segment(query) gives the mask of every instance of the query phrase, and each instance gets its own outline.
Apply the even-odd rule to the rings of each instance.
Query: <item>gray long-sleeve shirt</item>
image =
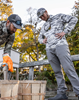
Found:
[[[54,48],[58,45],[63,45],[64,44],[68,45],[67,40],[66,42],[65,34],[62,38],[62,39],[57,38],[55,34],[58,33],[59,33],[63,32],[67,34],[67,33],[71,32],[72,28],[73,30],[78,20],[76,17],[68,15],[62,14],[58,14],[54,16],[50,15],[49,19],[45,22],[41,29],[38,39],[39,42],[42,43],[43,43],[43,36],[45,36],[47,38],[46,49]]]
[[[5,43],[4,53],[8,53],[10,56],[11,51],[11,48],[15,38],[15,34],[14,32],[11,36],[8,32],[6,26],[6,22],[4,22],[0,21],[0,45],[4,44]]]

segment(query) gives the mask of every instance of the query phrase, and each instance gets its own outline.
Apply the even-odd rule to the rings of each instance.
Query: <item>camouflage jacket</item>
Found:
[[[57,38],[55,34],[58,33],[64,32],[66,34],[70,32],[71,32],[72,28],[73,30],[78,20],[76,17],[68,15],[62,14],[58,14],[54,16],[50,15],[49,19],[45,22],[41,29],[38,39],[39,42],[42,43],[43,43],[43,37],[45,36],[47,38],[46,49],[55,48],[57,46],[66,44],[67,46],[68,44],[66,40],[65,36],[64,35],[62,39]]]
[[[0,21],[0,45],[4,44],[5,42],[4,54],[7,53],[10,55],[11,51],[11,48],[15,38],[15,34],[14,32],[11,36],[8,32],[6,26],[6,22]]]

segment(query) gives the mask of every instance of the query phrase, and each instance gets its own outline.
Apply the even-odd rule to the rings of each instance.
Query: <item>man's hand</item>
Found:
[[[4,55],[6,56],[3,56],[3,63],[7,63],[8,65],[8,70],[12,72],[13,72],[13,63],[11,59],[8,55]],[[4,66],[3,65],[3,67],[4,67]]]
[[[62,39],[62,37],[66,34],[63,32],[59,33],[54,34],[57,36],[55,37],[57,37],[61,39]]]
[[[47,38],[45,38],[44,40],[43,38],[43,43],[46,44],[47,40]]]

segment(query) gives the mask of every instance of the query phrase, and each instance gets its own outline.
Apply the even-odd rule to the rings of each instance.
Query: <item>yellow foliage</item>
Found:
[[[7,20],[7,17],[13,13],[12,9],[12,5],[9,4],[13,2],[10,0],[0,0],[1,4],[0,2],[0,11],[1,15],[0,13],[1,20]],[[4,17],[5,14],[6,17]],[[8,4],[7,5],[7,3],[8,3]]]
[[[12,1],[11,0],[7,0],[7,2],[12,3]]]

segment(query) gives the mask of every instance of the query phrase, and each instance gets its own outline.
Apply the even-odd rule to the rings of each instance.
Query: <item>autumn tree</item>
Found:
[[[11,6],[12,1],[10,0],[0,0],[0,21],[4,21],[7,20],[8,16],[13,13],[12,8],[12,4]],[[4,47],[5,44],[1,45],[0,47]]]
[[[18,47],[18,50],[22,53],[21,56],[21,60],[19,61],[23,62],[30,61],[28,62],[35,61],[39,61],[40,57],[41,58],[43,59],[46,55],[45,54],[45,49],[44,51],[45,48],[46,47],[38,42],[38,38],[40,31],[41,28],[39,28],[41,27],[37,28],[39,23],[41,23],[41,22],[40,18],[39,20],[36,14],[36,11],[38,10],[30,8],[28,9],[27,10],[29,17],[27,21],[23,24],[23,32],[20,32],[20,34],[16,36],[18,37],[14,39],[16,40],[15,41],[13,45],[13,48],[17,49]],[[19,41],[18,41],[19,40],[21,39],[20,43]],[[17,38],[19,39],[17,40]]]
[[[40,44],[38,41],[38,37],[40,32],[40,28],[41,29],[39,25],[39,28],[37,28],[39,23],[41,23],[41,20],[38,18],[36,12],[37,14],[37,9],[34,9],[31,8],[27,9],[27,11],[30,17],[28,21],[26,23],[25,27],[29,26],[28,25],[32,27],[30,27],[33,33],[33,43],[32,43],[35,47],[36,51],[35,55],[36,53],[36,58],[35,56],[36,60],[37,62],[41,56],[42,57],[43,52],[42,51],[43,51],[45,46]],[[30,33],[30,35],[31,35],[31,34]],[[43,47],[40,47],[41,46]],[[41,49],[42,49],[43,50],[41,50]],[[41,54],[41,52],[42,52],[42,53]]]
[[[11,3],[13,2],[10,0],[0,0],[0,20],[6,20],[10,14],[11,15],[13,12]]]

